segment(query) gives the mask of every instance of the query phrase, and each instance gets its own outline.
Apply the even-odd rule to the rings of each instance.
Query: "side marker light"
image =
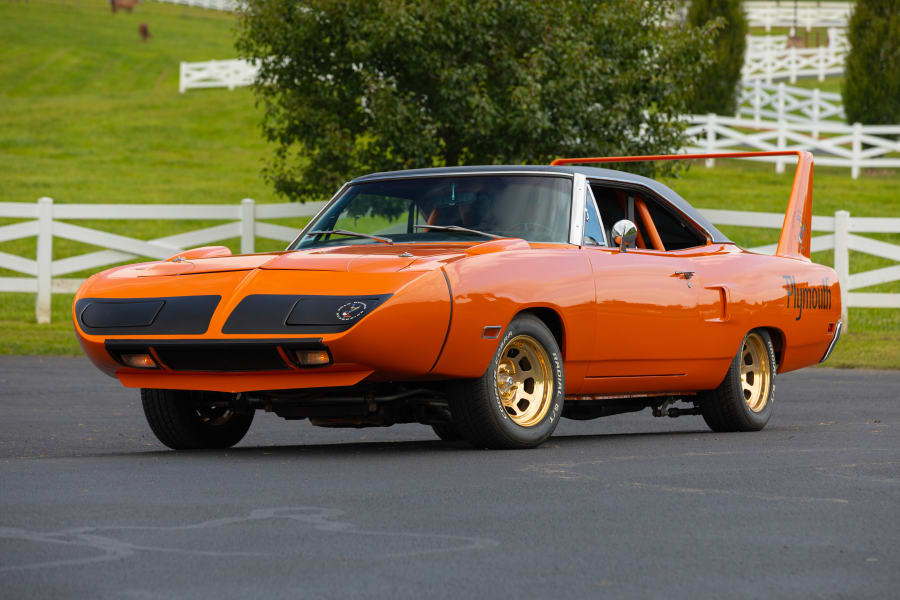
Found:
[[[148,354],[122,354],[120,358],[125,365],[136,368],[149,369],[156,369],[158,366],[154,359]]]
[[[321,366],[330,364],[331,358],[327,350],[297,350],[295,353],[298,363],[302,366]]]

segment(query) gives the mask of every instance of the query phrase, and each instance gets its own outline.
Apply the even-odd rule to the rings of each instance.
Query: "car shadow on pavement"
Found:
[[[386,455],[433,454],[457,451],[469,453],[481,451],[463,441],[419,440],[367,441],[351,442],[241,446],[223,450],[188,450],[174,451],[165,449],[145,451],[97,454],[93,456],[130,458],[143,457],[184,457],[189,459],[198,457],[211,458],[219,457],[230,460],[258,456],[273,456],[277,457],[292,456],[333,458],[340,457],[357,458],[368,455]],[[581,434],[567,435],[552,437],[537,449],[525,450],[491,450],[491,454],[534,453],[588,444],[594,447],[599,443],[604,444],[629,439],[670,437],[675,438],[692,435],[703,435],[713,433],[702,429],[671,431]]]

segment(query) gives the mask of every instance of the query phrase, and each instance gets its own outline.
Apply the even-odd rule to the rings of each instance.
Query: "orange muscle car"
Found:
[[[345,184],[284,252],[234,256],[223,246],[186,250],[167,260],[112,268],[87,279],[74,299],[73,316],[79,343],[99,369],[140,391],[146,418],[160,441],[174,449],[229,447],[242,439],[258,409],[328,427],[362,427],[414,422],[430,425],[441,439],[465,439],[478,447],[521,448],[538,446],[552,434],[560,418],[587,419],[650,408],[655,416],[700,414],[714,431],[760,430],[773,412],[775,375],[826,360],[840,335],[840,290],[833,269],[810,262],[812,155],[794,151],[799,162],[776,255],[762,255],[740,249],[671,189],[652,179],[583,164],[618,161],[701,158],[705,155],[557,160],[553,165],[437,168],[366,175]]]

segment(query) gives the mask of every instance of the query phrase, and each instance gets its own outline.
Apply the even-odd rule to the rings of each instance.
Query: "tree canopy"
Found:
[[[848,38],[851,47],[846,62],[842,93],[848,123],[856,122],[874,124],[894,124],[900,122],[900,3],[896,0],[858,0],[848,26]]]
[[[265,171],[278,192],[292,199],[318,199],[331,193],[347,179],[367,172],[462,164],[541,164],[560,156],[629,155],[675,151],[683,145],[684,124],[678,117],[688,111],[687,96],[709,57],[715,22],[698,27],[671,20],[671,0],[436,0],[425,2],[410,0],[307,0],[247,0],[238,20],[238,49],[244,57],[259,61],[261,71],[254,90],[264,109],[262,132],[277,148]],[[630,168],[645,169],[652,167],[639,163]]]

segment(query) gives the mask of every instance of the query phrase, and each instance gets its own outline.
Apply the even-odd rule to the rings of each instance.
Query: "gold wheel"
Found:
[[[521,427],[531,427],[541,422],[549,409],[554,392],[554,384],[553,371],[548,353],[537,340],[528,335],[519,335],[512,338],[504,347],[500,355],[497,373],[497,390],[502,404],[512,421]]]
[[[768,351],[766,344],[762,337],[757,332],[751,332],[745,340],[742,348],[740,362],[741,384],[741,392],[745,402],[750,410],[756,413],[761,412],[766,406],[770,392],[772,375]]]

